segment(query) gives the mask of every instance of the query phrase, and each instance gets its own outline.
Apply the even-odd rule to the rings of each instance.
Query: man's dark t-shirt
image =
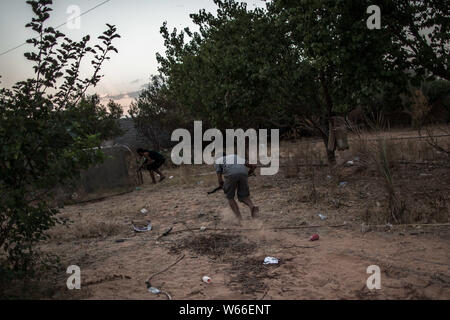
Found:
[[[145,159],[144,165],[145,164],[147,164],[147,170],[155,170],[159,168],[165,161],[165,160],[164,156],[159,153],[155,151],[148,150],[144,150],[144,153],[148,152],[149,156],[155,162],[148,164],[148,159]]]
[[[150,158],[156,162],[159,162],[164,161],[164,156],[159,153],[158,152],[149,150],[145,150],[144,153],[147,152],[148,152]]]

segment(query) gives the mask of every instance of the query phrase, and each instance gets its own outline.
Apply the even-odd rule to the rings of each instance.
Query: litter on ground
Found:
[[[263,264],[265,265],[270,264],[278,264],[279,260],[277,258],[271,257],[266,257],[264,260]]]
[[[150,293],[158,295],[163,294],[167,296],[168,300],[172,300],[172,297],[167,292],[159,290],[158,288],[153,287],[149,287],[148,290]]]
[[[148,291],[151,293],[156,294],[160,294],[161,292],[160,290],[154,287],[150,287],[149,289],[148,287]]]
[[[173,227],[171,227],[168,229],[157,238],[159,239],[163,237],[168,235],[173,229]]]
[[[144,232],[151,231],[152,229],[151,223],[149,222],[146,227],[136,227],[132,221],[132,225],[135,232]]]

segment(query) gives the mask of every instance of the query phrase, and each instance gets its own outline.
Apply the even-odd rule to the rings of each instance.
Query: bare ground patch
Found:
[[[230,281],[227,285],[233,290],[237,290],[243,295],[261,293],[267,289],[266,280],[272,278],[269,274],[274,268],[279,267],[282,262],[275,266],[263,264],[264,256],[258,255],[254,256],[258,247],[256,243],[237,235],[212,234],[185,238],[171,248],[172,253],[179,253],[183,250],[188,250],[200,255],[208,256],[211,259],[221,263],[225,263],[229,265],[227,269],[230,274]]]

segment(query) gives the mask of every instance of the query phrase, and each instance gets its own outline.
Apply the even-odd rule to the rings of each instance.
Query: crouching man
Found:
[[[214,166],[217,174],[219,185],[222,187],[227,198],[230,206],[237,218],[241,221],[242,217],[237,203],[234,198],[237,190],[238,200],[246,205],[250,208],[252,218],[256,218],[259,212],[259,208],[253,204],[250,198],[250,193],[248,183],[248,176],[253,174],[257,166],[250,164],[235,154],[230,154],[225,156],[224,156],[217,159]],[[225,182],[223,178],[223,177],[225,177]]]
[[[164,156],[157,152],[156,151],[146,150],[142,148],[137,148],[137,152],[140,156],[145,158],[145,161],[141,167],[142,168],[144,167],[148,169],[154,185],[156,181],[154,173],[157,173],[160,177],[160,182],[164,180],[165,179],[165,175],[160,171],[160,167],[164,164],[165,160]]]

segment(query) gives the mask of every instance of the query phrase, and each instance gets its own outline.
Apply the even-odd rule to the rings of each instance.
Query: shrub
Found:
[[[22,275],[31,270],[35,260],[33,249],[35,243],[47,238],[46,231],[56,224],[66,222],[55,215],[59,212],[50,205],[49,200],[55,187],[79,176],[80,171],[103,159],[103,155],[98,147],[102,136],[114,135],[115,129],[111,126],[105,126],[103,133],[93,130],[105,120],[96,108],[90,109],[88,122],[86,109],[89,104],[85,98],[86,89],[97,84],[101,77],[100,68],[104,61],[109,59],[109,53],[116,50],[112,44],[113,40],[118,37],[115,26],[107,25],[108,29],[97,38],[102,42],[93,48],[88,46],[91,37],[86,36],[79,42],[75,42],[65,37],[63,33],[44,25],[50,16],[52,1],[48,0],[26,1],[31,7],[35,16],[26,26],[36,32],[37,36],[27,41],[36,50],[25,53],[25,57],[34,64],[35,78],[18,82],[13,89],[0,89],[0,163],[0,243],[5,259],[1,265],[3,274]],[[91,63],[93,70],[91,78],[82,79],[80,75],[81,60],[94,54]]]

